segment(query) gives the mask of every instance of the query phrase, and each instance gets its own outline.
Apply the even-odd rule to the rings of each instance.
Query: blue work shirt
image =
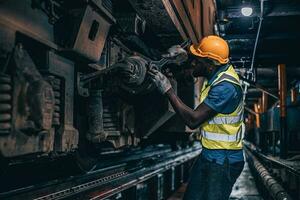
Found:
[[[243,97],[243,93],[240,87],[228,81],[224,81],[212,87],[208,93],[208,95],[203,102],[218,113],[227,114],[232,113],[236,109],[240,102]],[[203,148],[202,155],[208,160],[213,161],[221,165],[224,163],[225,159],[228,159],[228,162],[231,163],[239,162],[244,160],[243,150],[220,150],[218,149],[214,150]],[[213,76],[208,79],[208,84],[210,84],[214,81],[218,74],[228,69],[229,65],[222,65],[219,69]]]

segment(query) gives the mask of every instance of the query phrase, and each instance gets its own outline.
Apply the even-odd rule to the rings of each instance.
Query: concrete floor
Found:
[[[232,192],[230,196],[230,200],[263,200],[263,199],[259,194],[257,190],[255,182],[253,176],[252,177],[248,164],[246,162],[243,170],[240,176],[233,187]],[[187,184],[183,184],[168,200],[181,200],[183,197]]]

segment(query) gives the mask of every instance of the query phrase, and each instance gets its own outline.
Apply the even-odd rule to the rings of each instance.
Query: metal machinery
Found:
[[[186,72],[187,65],[160,58],[170,46],[177,44],[187,45],[189,37],[195,44],[204,36],[213,32],[214,6],[213,1],[205,1],[211,13],[202,13],[189,2],[156,1],[156,9],[147,16],[147,1],[89,0],[10,0],[0,2],[0,158],[1,192],[5,192],[32,184],[38,185],[42,182],[82,173],[94,169],[98,161],[115,166],[105,155],[119,154],[118,161],[131,156],[122,152],[132,151],[143,159],[147,157],[147,150],[136,150],[159,143],[171,144],[172,148],[186,154],[172,162],[170,148],[166,151],[154,148],[153,152],[167,153],[164,164],[151,167],[163,171],[151,172],[149,177],[158,176],[157,185],[161,184],[166,170],[165,181],[175,184],[174,176],[183,177],[184,167],[199,154],[199,147],[194,151],[180,150],[192,141],[185,132],[194,133],[198,131],[188,129],[179,121],[167,100],[155,91],[147,75],[147,70],[152,67],[157,67],[169,76],[172,83],[187,104],[193,107],[197,105],[197,89],[194,90],[194,79]],[[103,179],[107,181],[125,175],[125,173],[111,175]],[[102,172],[97,174],[101,176],[107,175],[107,169]],[[191,14],[197,14],[198,18],[190,18]],[[136,6],[143,7],[137,13]],[[179,177],[176,184],[183,180]],[[159,15],[160,19],[153,17]],[[157,158],[162,158],[160,154]]]
[[[173,45],[197,44],[204,36],[214,34],[222,36],[230,46],[230,60],[236,66],[245,89],[245,120],[247,127],[245,150],[249,164],[257,180],[264,186],[259,188],[266,199],[300,199],[299,152],[300,133],[299,128],[299,49],[299,37],[300,3],[295,0],[252,1],[228,0],[43,0],[0,0],[0,199],[104,199],[165,199],[188,177],[190,166],[202,149],[196,144],[192,144],[199,130],[190,130],[182,122],[166,99],[156,92],[146,72],[154,66],[167,75],[180,98],[190,107],[197,107],[202,78],[194,79],[191,75],[189,60],[179,63],[176,57],[168,60],[161,57]],[[240,12],[240,7],[250,2],[254,9],[253,16],[245,17]]]
[[[145,40],[144,34],[152,34],[147,28],[146,21],[134,10],[129,2],[123,3],[124,8],[117,7],[119,2],[107,0],[76,1],[44,0],[26,1],[1,1],[1,95],[0,152],[3,157],[9,158],[31,154],[46,154],[53,153],[57,155],[74,151],[79,148],[81,141],[85,140],[92,144],[103,144],[103,148],[118,149],[127,146],[135,146],[143,137],[148,136],[167,121],[174,113],[170,106],[154,92],[150,82],[147,77],[147,69],[152,66],[162,66],[169,63],[165,60],[155,61],[160,59],[160,54],[166,51],[166,47],[160,46],[161,51],[157,50],[146,44],[152,41]],[[151,102],[162,108],[159,113],[155,113]],[[178,33],[179,38],[174,45],[183,42]]]

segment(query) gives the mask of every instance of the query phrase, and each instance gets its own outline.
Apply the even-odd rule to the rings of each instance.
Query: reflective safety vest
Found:
[[[244,107],[242,97],[240,102],[236,109],[232,113],[226,114],[222,114],[220,113],[201,125],[201,142],[203,146],[208,149],[222,149],[235,150],[242,149],[242,140],[244,136],[245,126],[243,121],[243,117]],[[208,95],[210,88],[219,83],[225,81],[227,81],[241,87],[239,80],[239,78],[232,65],[231,65],[224,71],[219,73],[212,83],[208,85],[206,80],[203,84],[202,91],[201,89],[200,103],[202,103]]]

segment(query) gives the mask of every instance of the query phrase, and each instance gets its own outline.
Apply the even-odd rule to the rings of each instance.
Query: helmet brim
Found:
[[[218,56],[214,55],[210,53],[203,53],[196,48],[195,49],[195,45],[191,45],[190,47],[190,51],[193,55],[204,58],[208,58],[213,59],[217,61],[222,64],[224,64],[228,63],[229,59],[227,58],[228,59],[223,59]]]

